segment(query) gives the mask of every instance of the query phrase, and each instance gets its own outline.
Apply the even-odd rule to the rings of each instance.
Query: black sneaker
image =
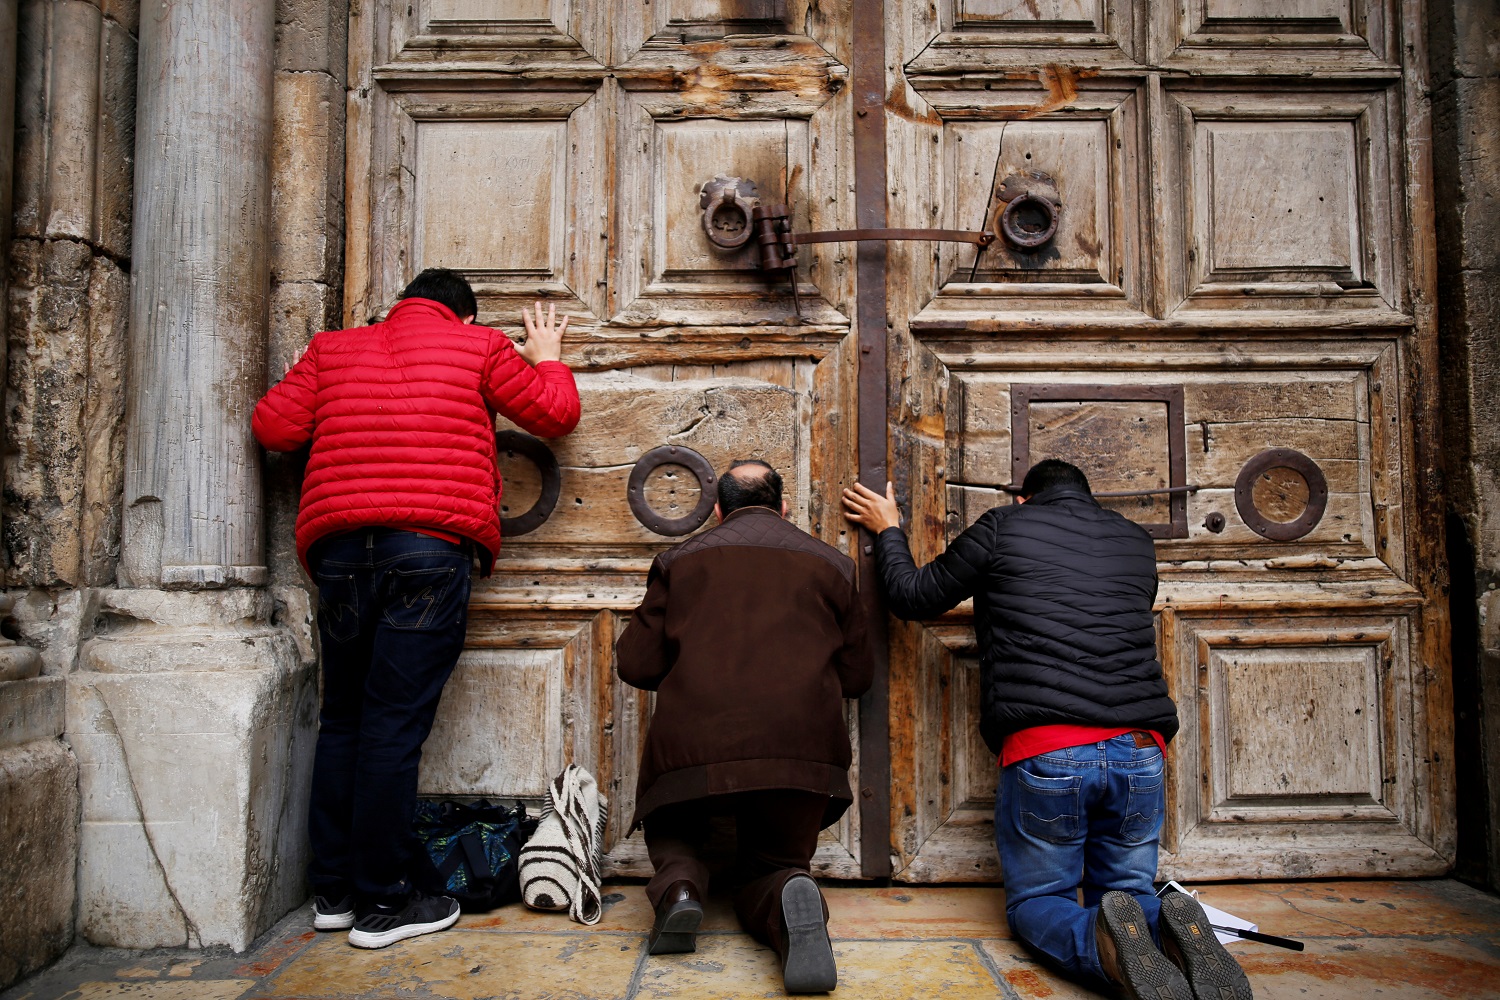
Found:
[[[347,930],[355,924],[355,909],[353,896],[347,895],[337,900],[332,900],[328,897],[317,895],[314,900],[313,928],[320,931]]]
[[[1253,994],[1248,979],[1236,960],[1217,939],[1208,917],[1196,899],[1184,893],[1172,892],[1163,897],[1161,905],[1160,930],[1165,952],[1182,970],[1189,982],[1196,1000],[1252,1000]]]
[[[833,991],[837,985],[836,963],[827,931],[821,894],[810,876],[800,875],[790,878],[784,885],[780,896],[786,952],[783,958],[783,974],[785,990],[789,993],[812,993]]]
[[[356,947],[373,949],[386,947],[398,941],[446,929],[459,919],[460,907],[456,900],[446,896],[431,896],[415,891],[408,902],[401,908],[376,905],[357,918],[349,934],[349,943]]]
[[[1155,946],[1142,908],[1134,897],[1122,891],[1110,891],[1103,895],[1098,911],[1095,931],[1100,963],[1107,977],[1116,983],[1127,1000],[1193,1000],[1192,992],[1181,971]]]

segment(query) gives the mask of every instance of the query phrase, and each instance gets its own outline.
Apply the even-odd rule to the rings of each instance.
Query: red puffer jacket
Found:
[[[325,535],[367,526],[435,529],[473,539],[487,552],[483,570],[488,575],[500,545],[499,500],[501,491],[492,418],[497,411],[530,433],[552,438],[570,432],[578,421],[581,406],[571,371],[559,361],[528,365],[504,333],[483,326],[462,324],[450,309],[432,300],[415,298],[398,301],[384,322],[360,328],[319,333],[287,376],[261,399],[254,410],[252,426],[257,440],[270,451],[290,451],[312,441],[296,528],[297,553],[305,566],[311,545]]]

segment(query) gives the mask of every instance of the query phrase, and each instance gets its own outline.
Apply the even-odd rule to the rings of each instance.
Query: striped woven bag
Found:
[[[549,798],[535,832],[521,850],[519,857],[519,877],[524,904],[538,910],[566,910],[572,919],[583,924],[595,924],[602,916],[601,881],[601,844],[608,806],[590,772],[571,764],[549,785]]]

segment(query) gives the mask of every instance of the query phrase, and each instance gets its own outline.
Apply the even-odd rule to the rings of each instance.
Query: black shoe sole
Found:
[[[825,921],[821,896],[816,884],[810,877],[796,876],[786,882],[781,893],[781,908],[786,931],[787,952],[783,966],[784,987],[788,993],[812,993],[833,991],[837,985],[837,969]]]
[[[1115,948],[1122,993],[1128,1000],[1193,1000],[1189,985],[1180,970],[1156,948],[1143,912],[1135,898],[1123,892],[1113,891],[1105,894],[1101,901],[1097,918]]]
[[[691,899],[682,899],[672,905],[658,920],[652,931],[648,945],[648,954],[653,955],[694,952],[696,948],[696,934],[702,921],[704,913],[701,903]]]
[[[1253,992],[1246,976],[1235,959],[1218,940],[1205,913],[1194,898],[1174,891],[1162,899],[1160,925],[1161,933],[1174,944],[1181,957],[1182,969],[1197,1000],[1253,1000]]]

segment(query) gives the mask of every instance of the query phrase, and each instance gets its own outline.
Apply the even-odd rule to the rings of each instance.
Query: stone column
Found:
[[[75,672],[68,675],[67,735],[79,759],[81,796],[78,926],[81,934],[95,944],[137,948],[226,944],[239,950],[305,897],[306,801],[316,709],[316,678],[310,645],[277,623],[273,597],[265,587],[259,454],[250,434],[251,407],[264,389],[268,321],[274,0],[154,0],[140,8],[130,353],[126,419],[124,524],[118,588],[92,591]]]
[[[142,6],[139,31],[131,345],[132,375],[127,396],[126,495],[120,581],[132,587],[200,588],[265,584],[259,462],[250,432],[249,411],[265,386],[265,347],[269,310],[270,171],[275,29],[273,0],[169,0]]]

